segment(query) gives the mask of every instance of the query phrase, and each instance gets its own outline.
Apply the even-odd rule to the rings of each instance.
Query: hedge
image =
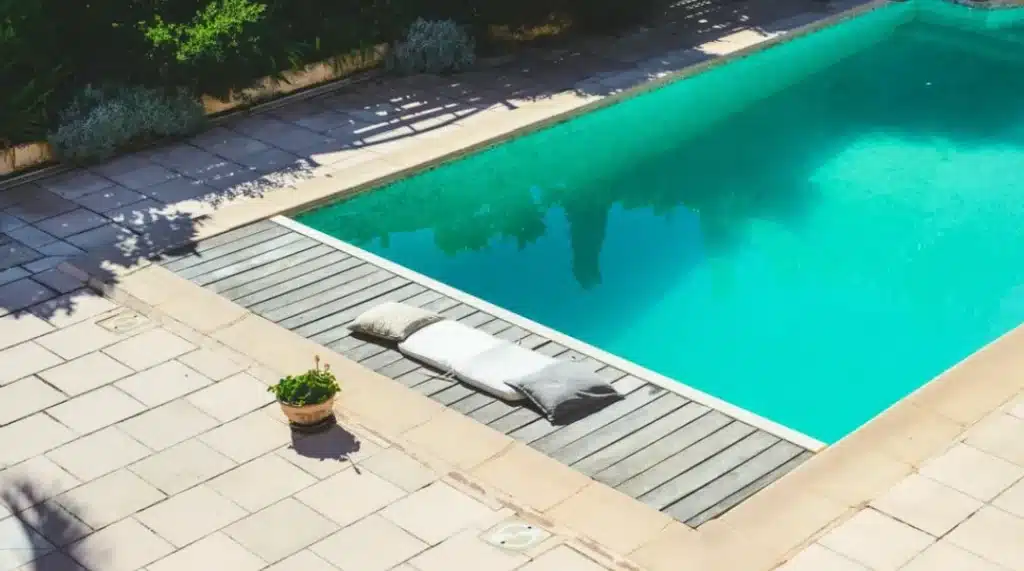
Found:
[[[455,20],[473,34],[486,50],[487,33],[496,26],[515,30],[537,25],[557,16],[567,19],[575,32],[608,31],[637,22],[648,14],[655,0],[74,0],[0,0],[0,131],[0,147],[40,139],[56,128],[60,113],[87,86],[133,86],[216,95],[253,84],[255,80],[333,56],[398,40],[416,18]]]

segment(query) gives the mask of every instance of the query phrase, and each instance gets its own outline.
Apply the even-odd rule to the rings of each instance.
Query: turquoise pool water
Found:
[[[818,439],[833,442],[985,344],[1024,321],[1024,34],[1007,11],[995,16],[931,2],[895,4],[408,179],[298,217],[301,222]]]

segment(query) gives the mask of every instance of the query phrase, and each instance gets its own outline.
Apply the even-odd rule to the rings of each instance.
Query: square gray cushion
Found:
[[[386,302],[372,308],[361,314],[348,326],[352,331],[390,341],[401,342],[417,331],[429,325],[444,320],[441,316],[433,312],[426,310],[395,302]]]
[[[586,366],[575,362],[559,360],[540,370],[517,379],[507,381],[508,384],[521,392],[542,411],[552,424],[565,424],[580,419],[624,398],[614,388]]]

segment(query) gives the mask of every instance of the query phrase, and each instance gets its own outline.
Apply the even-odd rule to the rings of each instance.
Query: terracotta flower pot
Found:
[[[335,397],[331,396],[327,401],[313,405],[295,406],[279,401],[279,403],[286,417],[294,424],[302,426],[309,425],[314,425],[323,421],[333,414],[333,405]]]

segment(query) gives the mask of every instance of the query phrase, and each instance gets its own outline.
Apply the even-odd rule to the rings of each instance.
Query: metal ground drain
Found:
[[[519,519],[509,519],[488,530],[482,537],[483,540],[497,547],[508,550],[517,551],[525,551],[539,544],[553,535],[549,531]]]
[[[149,324],[148,318],[131,311],[127,311],[111,316],[96,323],[109,331],[120,334],[128,333],[139,329]]]

